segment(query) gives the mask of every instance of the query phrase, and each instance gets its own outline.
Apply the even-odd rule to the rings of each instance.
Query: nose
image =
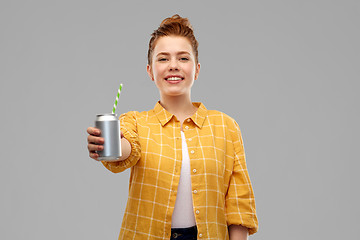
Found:
[[[171,71],[175,71],[179,70],[179,68],[178,61],[175,59],[171,59],[169,63],[169,70]]]

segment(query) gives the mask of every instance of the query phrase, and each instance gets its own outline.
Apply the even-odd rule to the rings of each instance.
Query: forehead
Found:
[[[189,40],[187,38],[178,36],[163,36],[165,37],[160,37],[156,42],[156,44],[154,50],[155,55],[163,52],[167,53],[188,52],[192,55],[192,47]]]

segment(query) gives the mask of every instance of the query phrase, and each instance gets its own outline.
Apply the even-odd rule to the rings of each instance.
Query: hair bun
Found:
[[[176,23],[183,25],[193,30],[192,26],[191,26],[190,22],[187,18],[183,18],[177,14],[176,14],[171,17],[169,17],[165,19],[161,22],[160,27],[162,27],[169,24]]]
[[[148,64],[151,65],[152,63],[153,53],[156,43],[158,39],[164,36],[175,36],[184,37],[188,40],[192,47],[194,53],[196,65],[198,62],[198,43],[194,35],[193,29],[188,19],[180,17],[177,13],[171,17],[169,17],[163,20],[158,28],[151,34],[151,38],[149,42],[148,55]]]

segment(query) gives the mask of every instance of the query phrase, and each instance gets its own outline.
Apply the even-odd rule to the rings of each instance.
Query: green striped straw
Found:
[[[120,84],[116,98],[115,102],[113,107],[112,114],[115,114],[115,112],[117,105],[121,90],[122,90],[122,84]]]

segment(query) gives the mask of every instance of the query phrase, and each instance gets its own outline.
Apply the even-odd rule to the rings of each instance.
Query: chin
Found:
[[[167,92],[163,94],[163,96],[176,97],[182,96],[187,94],[180,92]]]

